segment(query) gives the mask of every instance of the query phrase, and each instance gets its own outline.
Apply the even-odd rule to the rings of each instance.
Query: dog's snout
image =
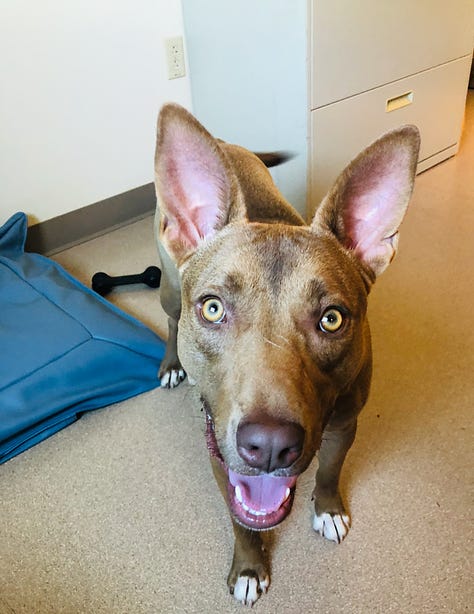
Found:
[[[237,429],[237,450],[242,459],[250,466],[268,472],[289,467],[302,455],[305,434],[303,429],[299,424],[292,422],[259,421],[261,422],[242,422]]]

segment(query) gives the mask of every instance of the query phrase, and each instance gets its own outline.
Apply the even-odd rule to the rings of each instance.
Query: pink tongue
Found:
[[[268,475],[256,476],[247,476],[236,473],[229,469],[229,479],[231,484],[235,487],[239,486],[243,502],[250,509],[256,511],[271,513],[279,509],[287,497],[287,488],[293,488],[297,480],[297,476],[287,477],[277,477]]]

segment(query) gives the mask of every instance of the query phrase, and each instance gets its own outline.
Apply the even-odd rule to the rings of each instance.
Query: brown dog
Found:
[[[197,383],[207,417],[207,441],[214,473],[229,507],[235,532],[234,556],[227,585],[237,600],[251,606],[269,586],[268,566],[259,531],[278,525],[290,513],[297,479],[319,450],[319,464],[314,492],[314,529],[326,538],[340,543],[347,533],[351,522],[341,500],[338,485],[342,463],[355,437],[357,416],[368,397],[371,374],[371,346],[366,311],[369,288],[395,255],[399,227],[411,196],[419,150],[419,130],[408,125],[383,135],[356,158],[339,177],[308,226],[277,190],[264,164],[250,151],[214,139],[186,110],[170,103],[160,111],[155,166],[158,203],[157,229],[162,268],[161,304],[169,316],[169,341],[161,372],[162,386],[175,387],[188,373]]]

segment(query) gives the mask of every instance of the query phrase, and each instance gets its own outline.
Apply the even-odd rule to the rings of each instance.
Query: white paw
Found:
[[[267,591],[270,581],[268,576],[264,576],[263,580],[259,580],[255,575],[244,575],[239,576],[233,590],[233,594],[235,599],[244,605],[252,607],[259,597]]]
[[[350,517],[346,514],[337,514],[323,513],[319,515],[314,514],[313,525],[314,530],[327,539],[337,543],[341,543],[348,533],[350,526]]]
[[[160,381],[161,387],[166,388],[173,388],[177,386],[185,379],[186,375],[184,369],[172,369],[172,370],[165,372]]]

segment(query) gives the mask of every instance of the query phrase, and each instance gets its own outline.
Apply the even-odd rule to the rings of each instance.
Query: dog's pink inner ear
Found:
[[[345,169],[315,215],[315,223],[329,225],[343,245],[348,248],[377,275],[384,271],[395,255],[398,241],[398,230],[403,218],[412,192],[419,146],[418,131],[412,127],[404,127],[381,138],[364,151]]]
[[[162,121],[157,147],[155,163],[157,197],[161,213],[161,226],[162,238],[175,259],[180,260],[194,250],[204,239],[209,238],[226,222],[231,194],[231,187],[223,155],[214,139],[190,116],[182,110]]]
[[[343,195],[344,205],[343,215],[346,238],[346,246],[352,249],[363,260],[373,265],[377,263],[385,268],[390,262],[395,254],[397,245],[398,229],[403,219],[411,192],[411,185],[408,177],[400,170],[407,166],[408,160],[399,159],[407,155],[406,149],[397,152],[398,156],[383,156],[377,162],[359,170],[349,182]]]
[[[168,219],[168,231],[170,240],[177,239],[169,233],[177,232],[180,240],[194,247],[203,239],[212,235],[222,222],[223,213],[223,206],[229,197],[229,191],[225,179],[225,172],[216,159],[206,151],[199,147],[192,150],[188,148],[180,151],[164,152],[163,168],[160,180],[160,193],[164,211]]]

